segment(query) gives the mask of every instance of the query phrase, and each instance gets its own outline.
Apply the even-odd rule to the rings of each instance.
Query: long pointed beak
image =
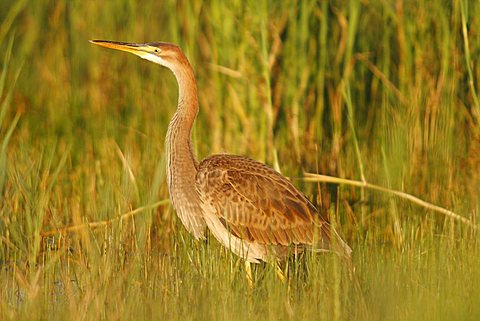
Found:
[[[100,40],[91,40],[88,42],[104,47],[128,52],[141,56],[143,52],[144,53],[146,52],[146,48],[150,47],[146,44],[130,43],[114,41]]]

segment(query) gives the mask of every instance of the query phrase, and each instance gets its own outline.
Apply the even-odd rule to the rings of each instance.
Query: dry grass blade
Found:
[[[368,58],[366,54],[360,54],[360,53],[355,55],[355,58],[360,61],[364,63],[369,69],[385,86],[391,92],[397,97],[402,104],[406,104],[407,103],[407,99],[406,98],[402,93],[385,75],[380,69],[375,66],[372,62],[368,60]]]
[[[59,229],[47,231],[48,232],[42,232],[41,235],[42,237],[46,237],[55,235],[64,234],[68,232],[75,232],[82,229],[87,228],[97,228],[107,226],[115,221],[128,218],[140,213],[146,210],[153,209],[160,206],[168,204],[171,201],[168,199],[164,199],[166,200],[159,201],[155,203],[138,208],[111,219],[102,221],[91,222],[70,226]]]
[[[392,194],[401,198],[406,199],[418,205],[428,209],[442,214],[453,219],[469,226],[475,229],[478,229],[478,226],[468,219],[452,211],[433,204],[425,201],[417,197],[407,193],[395,190],[390,189],[380,186],[364,182],[353,180],[346,179],[325,175],[316,174],[312,173],[304,173],[304,180],[310,182],[320,182],[340,184],[362,187],[371,189],[387,193]]]

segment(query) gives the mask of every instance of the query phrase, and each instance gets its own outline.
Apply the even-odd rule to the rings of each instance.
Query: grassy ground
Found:
[[[477,222],[480,208],[480,106],[477,95],[480,79],[480,5],[478,1],[254,1],[48,1],[0,1],[0,320],[138,320],[147,319],[178,320],[480,320],[480,247],[474,230],[447,217],[388,194],[355,187],[307,183],[301,179],[304,171],[361,180],[409,193]],[[255,286],[251,290],[246,282],[243,263],[211,239],[196,243],[184,230],[168,202],[165,178],[164,139],[168,122],[176,107],[177,89],[173,76],[166,70],[130,55],[104,50],[87,43],[94,38],[129,41],[168,41],[180,44],[194,66],[199,84],[201,109],[194,132],[194,144],[200,158],[217,151],[248,155],[277,167],[325,211],[354,250],[355,280],[351,280],[343,263],[333,256],[308,254],[286,263],[287,283],[279,282],[271,265],[259,265],[254,268]],[[65,233],[56,233],[63,227],[93,222],[97,224]]]

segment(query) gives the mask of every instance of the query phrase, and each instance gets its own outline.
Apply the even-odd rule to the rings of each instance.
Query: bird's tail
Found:
[[[313,251],[318,252],[326,251],[327,252],[333,252],[349,261],[350,261],[352,253],[352,249],[350,247],[340,236],[331,225],[327,223],[324,223],[320,226],[317,240],[312,248]]]
[[[347,259],[351,260],[352,251],[351,247],[340,237],[336,231],[332,228],[331,231],[331,237],[330,241],[332,250],[342,255]]]

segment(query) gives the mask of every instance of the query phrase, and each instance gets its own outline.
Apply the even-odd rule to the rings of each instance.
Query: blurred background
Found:
[[[473,284],[480,281],[477,237],[475,231],[444,216],[388,194],[352,187],[303,182],[304,171],[369,182],[408,193],[460,214],[476,224],[480,207],[480,105],[478,96],[480,76],[480,3],[476,1],[235,1],[91,1],[9,0],[0,2],[0,253],[0,319],[23,319],[38,311],[39,320],[53,312],[46,302],[56,301],[55,315],[77,319],[149,318],[153,317],[227,319],[387,319],[478,319],[480,294]],[[258,286],[252,293],[246,288],[239,260],[222,250],[214,241],[199,245],[185,232],[167,200],[165,176],[164,136],[177,103],[177,85],[170,71],[131,55],[102,49],[88,43],[89,38],[135,42],[167,41],[180,45],[195,69],[199,91],[200,111],[194,131],[194,145],[200,159],[211,154],[224,152],[249,156],[265,162],[281,171],[331,218],[353,249],[360,290],[356,289],[335,258],[313,256],[291,264],[293,278],[288,288],[276,281],[270,266],[256,267]],[[90,222],[100,222],[101,228],[86,227],[72,233],[57,233],[60,228]],[[115,221],[119,215],[141,207],[149,207],[133,217]],[[186,297],[195,304],[182,309]]]

